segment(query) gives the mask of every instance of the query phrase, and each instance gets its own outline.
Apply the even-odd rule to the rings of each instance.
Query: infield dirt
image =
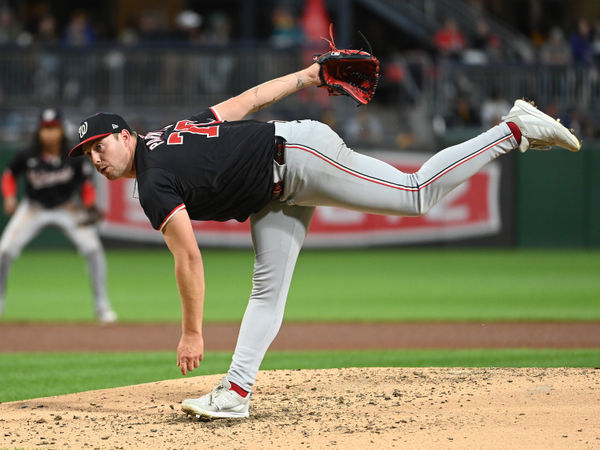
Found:
[[[600,348],[600,322],[541,322],[443,323],[402,323],[284,323],[270,350],[326,350],[459,348]],[[136,351],[175,350],[182,330],[180,324],[117,324],[106,326],[87,323],[1,323],[0,328],[0,352],[71,351]],[[206,351],[234,351],[239,324],[209,324],[203,330]]]
[[[351,368],[326,370],[266,371],[259,373],[249,419],[202,422],[187,416],[180,409],[181,399],[197,396],[211,390],[218,382],[221,376],[212,375],[23,401],[0,404],[0,447],[111,448],[411,448],[600,448],[600,371],[593,369],[531,369],[397,368]]]

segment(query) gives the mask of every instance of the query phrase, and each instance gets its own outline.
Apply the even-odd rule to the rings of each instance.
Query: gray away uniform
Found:
[[[315,207],[320,205],[335,206],[369,213],[408,216],[417,216],[425,213],[445,195],[472,176],[487,163],[517,147],[517,142],[507,124],[501,124],[463,143],[443,150],[433,156],[415,173],[407,174],[379,160],[353,152],[334,131],[322,123],[310,120],[268,123],[252,121],[223,122],[212,108],[138,139],[135,158],[141,205],[155,229],[162,229],[174,214],[186,207],[191,220],[250,220],[255,259],[252,291],[242,323],[227,379],[250,392],[266,351],[278,332],[283,319],[286,300],[296,261],[308,230]],[[283,158],[277,156],[276,135],[286,140]]]

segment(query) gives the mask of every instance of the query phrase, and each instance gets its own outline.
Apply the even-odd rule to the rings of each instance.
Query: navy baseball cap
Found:
[[[79,144],[74,147],[69,153],[69,157],[77,157],[83,155],[83,144],[94,140],[99,139],[114,133],[118,133],[122,130],[125,129],[131,132],[131,129],[125,120],[119,115],[112,113],[104,113],[100,112],[85,119],[81,124],[78,130],[79,140]]]
[[[62,118],[61,113],[58,109],[52,108],[46,108],[41,111],[39,119],[39,127],[49,127],[62,126]]]

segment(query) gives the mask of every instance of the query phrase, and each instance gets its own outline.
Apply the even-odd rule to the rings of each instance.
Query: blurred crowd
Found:
[[[9,5],[0,1],[0,45],[16,45],[24,47],[37,44],[62,45],[72,47],[79,47],[104,42],[119,42],[125,44],[137,44],[163,42],[194,43],[204,45],[228,45],[234,40],[232,19],[226,11],[213,11],[205,15],[191,9],[182,9],[170,20],[165,9],[149,9],[140,11],[135,20],[130,19],[118,30],[109,29],[84,9],[74,10],[65,24],[60,26],[54,11],[48,6],[35,10],[26,24],[21,22]],[[580,18],[570,30],[555,26],[546,32],[532,32],[530,38],[536,50],[535,60],[551,65],[600,65],[600,19],[592,22],[585,18]],[[502,63],[508,59],[502,40],[492,32],[489,23],[482,14],[470,33],[463,32],[454,17],[445,17],[442,25],[432,37],[432,43],[439,56],[446,57],[468,64]],[[307,39],[314,39],[310,24],[302,16],[302,12],[288,6],[283,2],[272,10],[268,42],[277,47],[305,45]],[[311,23],[319,15],[312,14]]]
[[[531,41],[535,49],[535,53],[528,62],[537,62],[552,66],[577,65],[589,66],[600,65],[600,19],[593,24],[585,18],[580,18],[574,28],[569,32],[557,26],[552,27],[547,34],[537,33],[532,34]],[[505,63],[508,58],[500,38],[492,33],[488,24],[483,17],[478,20],[475,27],[475,32],[471,35],[465,35],[459,28],[454,18],[448,17],[441,28],[435,33],[434,40],[436,48],[440,56],[450,58],[462,63],[470,64]]]
[[[557,26],[551,27],[547,33],[532,32],[530,39],[534,52],[529,54],[521,54],[518,62],[523,62],[543,68],[540,72],[547,73],[546,79],[542,76],[541,89],[546,89],[557,81],[551,78],[553,69],[568,68],[588,70],[593,81],[598,78],[597,69],[600,65],[600,19],[592,24],[587,18],[579,18],[572,30],[567,31]],[[484,18],[480,18],[475,27],[475,33],[471,35],[464,35],[453,18],[447,18],[443,26],[436,33],[434,39],[439,60],[466,65],[497,65],[502,72],[501,64],[514,62],[504,49],[503,42],[491,32]],[[512,99],[505,98],[502,93],[502,82],[493,84],[484,97],[473,95],[473,85],[461,86],[461,80],[454,80],[452,87],[452,108],[442,112],[443,127],[488,127],[499,123],[510,108]],[[579,108],[572,105],[565,108],[555,99],[550,98],[541,106],[581,135],[594,138],[600,138],[600,118],[595,111],[589,111],[586,104]],[[574,72],[567,77],[551,88],[561,92],[573,85],[582,82]]]
[[[60,26],[56,15],[48,5],[39,9],[30,17],[27,25],[21,22],[10,7],[0,1],[0,45],[16,45],[22,47],[36,45],[61,45],[69,47],[79,47],[101,43],[141,44],[164,43],[168,44],[185,43],[204,45],[229,45],[232,41],[232,19],[226,11],[212,11],[205,15],[191,9],[182,9],[171,20],[164,8],[148,9],[137,12],[134,19],[127,19],[125,25],[118,30],[109,30],[106,25],[100,23],[85,9],[74,10],[66,24]],[[273,46],[280,47],[304,45],[307,35],[301,23],[301,17],[291,8],[282,5],[274,8],[271,14],[271,34],[267,39]]]
[[[93,21],[86,10],[79,9],[72,12],[69,20],[63,27],[59,26],[58,21],[52,10],[46,9],[32,19],[33,24],[26,28],[17,18],[8,5],[0,6],[0,45],[16,45],[24,47],[37,44],[44,45],[63,45],[69,47],[79,47],[95,44],[102,41],[120,42],[126,44],[177,40],[195,42],[227,44],[230,38],[231,22],[225,14],[216,13],[207,18],[205,24],[198,13],[190,10],[183,10],[177,14],[174,26],[169,25],[166,15],[159,10],[146,10],[141,12],[136,23],[128,23],[117,35],[110,35]]]
[[[35,44],[58,44],[77,47],[94,44],[101,41],[120,42],[125,44],[178,41],[210,45],[228,45],[232,40],[232,19],[226,11],[213,11],[205,16],[191,9],[182,9],[170,21],[165,9],[149,9],[140,11],[135,20],[128,19],[124,26],[117,30],[110,30],[101,24],[84,9],[74,10],[65,24],[60,26],[55,13],[50,7],[40,8],[33,13],[27,24],[22,23],[8,4],[0,2],[0,45],[16,45],[24,47]],[[590,65],[600,63],[600,19],[593,22],[581,17],[570,31],[554,25],[547,33],[533,32],[530,37],[536,49],[538,62],[551,65],[577,64]],[[446,17],[443,24],[431,39],[440,55],[449,57],[465,63],[479,64],[483,63],[504,62],[506,58],[502,40],[492,32],[483,14],[469,34],[463,32],[453,17]],[[272,9],[269,42],[278,47],[301,45],[306,42],[307,29],[300,12],[282,4]]]
[[[542,64],[548,67],[587,67],[595,71],[600,64],[600,22],[581,18],[569,29],[555,26],[543,33],[532,33],[528,38],[533,53],[514,54],[514,48],[494,32],[486,14],[482,15],[467,32],[454,17],[442,17],[440,28],[432,34],[429,45],[409,50],[391,51],[385,54],[380,91],[370,115],[360,111],[344,111],[343,121],[324,96],[318,96],[317,101],[323,112],[321,119],[327,122],[343,122],[347,140],[380,144],[387,129],[386,119],[393,105],[410,106],[409,113],[395,111],[396,119],[392,126],[399,122],[405,127],[392,138],[398,146],[412,146],[419,141],[419,135],[426,140],[433,132],[442,133],[448,128],[484,128],[499,122],[514,99],[506,97],[501,85],[490,83],[485,90],[474,93],[473,85],[453,76],[452,65],[493,67],[524,62],[530,65]],[[108,25],[83,8],[72,11],[67,19],[59,20],[50,2],[35,11],[23,24],[12,9],[0,0],[0,46],[45,48],[44,46],[79,48],[86,46],[119,44],[123,46],[171,45],[217,47],[243,44],[230,11],[211,8],[201,13],[193,9],[183,9],[169,16],[165,8],[143,10],[117,27]],[[301,47],[311,42],[321,42],[318,37],[327,35],[327,26],[331,20],[322,0],[306,0],[302,9],[289,7],[289,3],[278,4],[269,12],[268,23],[257,35],[258,42],[275,48]],[[62,98],[71,99],[82,97],[85,71],[95,72],[95,67],[79,67],[58,87],[52,75],[58,71],[56,56],[48,54],[41,57],[39,76],[45,80],[40,98],[59,92]],[[543,108],[554,110],[563,121],[588,137],[600,137],[600,118],[588,111],[567,107],[549,98]],[[203,64],[211,64],[210,76],[199,70],[194,73],[200,87],[216,93],[225,92],[227,80],[235,69],[235,62],[223,53],[211,61],[203,60]],[[422,105],[427,77],[433,79],[441,73],[442,67],[451,83],[443,87],[444,104],[433,112]],[[111,64],[122,64],[123,55],[113,54]],[[304,96],[299,100],[307,105],[316,98]],[[420,126],[421,121],[429,121],[429,127]],[[0,105],[3,96],[0,88]]]

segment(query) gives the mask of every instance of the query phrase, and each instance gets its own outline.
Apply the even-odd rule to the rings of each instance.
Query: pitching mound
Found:
[[[362,368],[358,369],[279,371],[262,371],[258,377],[249,419],[199,422],[182,413],[179,403],[184,398],[197,396],[212,389],[220,381],[220,376],[204,376],[17,402],[0,404],[0,447],[185,448],[297,448],[301,447],[378,448],[402,447],[477,448],[600,448],[600,383],[597,369],[550,369]]]

